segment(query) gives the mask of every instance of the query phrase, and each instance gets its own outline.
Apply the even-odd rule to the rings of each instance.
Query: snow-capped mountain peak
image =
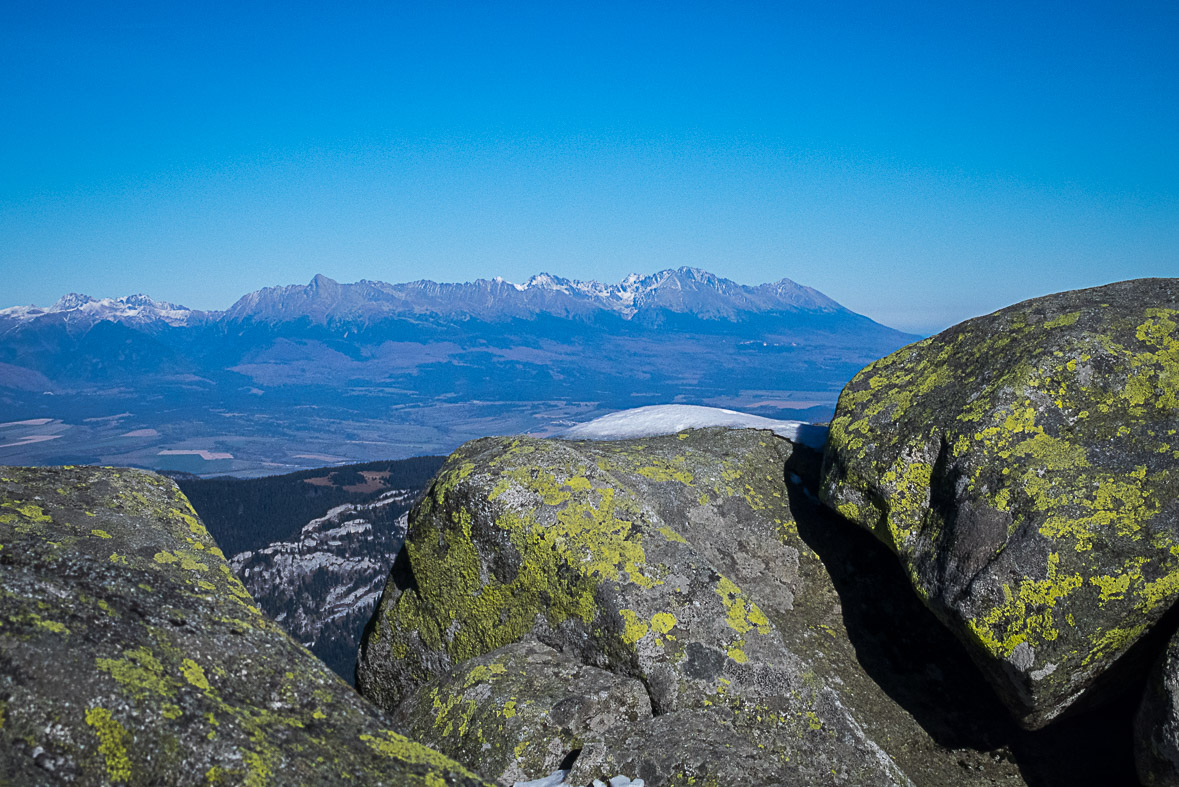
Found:
[[[19,322],[25,322],[42,318],[55,318],[69,322],[97,323],[105,320],[134,323],[162,322],[172,325],[187,325],[194,312],[186,307],[163,301],[157,301],[142,293],[116,298],[95,298],[85,294],[69,293],[47,308],[32,306],[23,306],[0,309],[0,317]]]
[[[96,299],[84,294],[74,293],[68,293],[59,299],[56,303],[49,307],[46,311],[55,313],[60,312],[73,311],[82,308],[87,305],[96,302]]]

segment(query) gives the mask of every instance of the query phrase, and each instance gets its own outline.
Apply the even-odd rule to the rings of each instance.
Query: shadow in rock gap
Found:
[[[1036,732],[1021,731],[1011,746],[1032,787],[1054,787],[1065,784],[1102,785],[1137,785],[1133,759],[1133,733],[1134,719],[1152,668],[1179,625],[1179,606],[1172,608],[1147,634],[1107,670],[1090,692],[1090,699],[1081,702],[1075,711]]]
[[[787,464],[786,475],[799,475],[806,486],[788,483],[789,503],[802,539],[816,552],[830,576],[840,600],[845,629],[860,666],[886,694],[912,716],[940,747],[986,753],[975,761],[1003,758],[1014,762],[1030,787],[1076,787],[1080,785],[1137,785],[1132,749],[1132,722],[1145,678],[1145,668],[1135,679],[1122,669],[1110,684],[1121,684],[1105,693],[1105,703],[1060,720],[1037,732],[1023,731],[1010,716],[960,642],[918,599],[895,555],[874,536],[822,506],[812,494],[817,487],[813,458],[803,455]],[[1158,651],[1175,621],[1158,625],[1160,642],[1143,644],[1142,653]],[[978,767],[963,759],[962,767]]]

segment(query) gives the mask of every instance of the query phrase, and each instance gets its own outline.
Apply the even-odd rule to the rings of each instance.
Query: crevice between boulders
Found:
[[[1137,784],[1133,751],[1134,722],[1150,670],[1179,626],[1179,604],[1174,605],[1146,634],[1103,675],[1080,703],[1039,731],[1025,731],[1016,724],[971,659],[967,650],[917,597],[894,554],[872,534],[818,503],[800,486],[788,483],[789,503],[802,538],[819,557],[830,574],[843,605],[844,620],[858,660],[868,675],[940,744],[948,748],[1012,759],[1030,787],[1074,787],[1081,785]],[[936,695],[936,702],[929,701],[931,686],[924,687],[898,668],[909,658],[922,658],[934,647],[951,693]],[[882,599],[898,600],[909,613],[901,616],[880,614]],[[785,474],[808,478],[788,461]]]

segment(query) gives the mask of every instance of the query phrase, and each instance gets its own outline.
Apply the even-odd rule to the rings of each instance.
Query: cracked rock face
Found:
[[[858,374],[841,394],[826,450],[822,499],[835,510],[873,533],[895,551],[918,594],[967,646],[1017,720],[1031,730],[1049,723],[1089,691],[1100,676],[1136,643],[1177,599],[1179,586],[1179,280],[1151,278],[1031,300],[964,323],[877,361]]]
[[[452,455],[410,520],[409,534],[362,647],[358,685],[363,694],[394,713],[400,731],[428,740],[449,725],[465,724],[499,751],[500,739],[554,754],[525,770],[531,779],[552,769],[555,757],[580,743],[573,782],[636,773],[650,785],[702,783],[711,777],[751,784],[1021,784],[1016,766],[999,762],[984,774],[963,770],[957,746],[972,722],[956,715],[958,707],[975,708],[980,701],[953,688],[960,673],[974,668],[898,576],[885,587],[858,546],[885,553],[872,539],[828,514],[801,485],[818,477],[818,456],[768,432],[704,428],[666,437],[598,443],[493,437],[469,443]],[[535,666],[513,660],[523,677],[503,688],[480,688],[492,664],[506,664],[514,644],[534,639],[559,652],[560,663],[588,666],[644,685],[654,718],[611,721],[605,732],[539,732],[535,738],[511,732],[503,712],[508,701],[553,704],[551,693],[527,691]],[[440,743],[469,767],[483,760]],[[697,743],[705,733],[718,736],[707,752]],[[486,775],[504,773],[499,758]],[[872,646],[873,661],[857,653]],[[838,567],[835,580],[823,561]]]
[[[651,718],[651,703],[641,682],[583,664],[529,637],[468,661],[423,686],[399,706],[391,724],[414,740],[429,740],[434,748],[505,786],[568,767],[568,761],[590,741],[601,741],[608,730],[623,724]]]
[[[400,569],[397,564],[362,649],[357,687],[380,705],[392,710],[423,682],[462,662],[531,635],[585,664],[642,680],[657,714],[695,709],[738,727],[750,747],[764,747],[767,756],[793,759],[812,784],[904,784],[906,778],[864,733],[840,699],[788,648],[776,626],[740,583],[744,567],[722,550],[735,533],[719,533],[711,517],[721,511],[759,523],[748,527],[772,533],[777,514],[788,516],[782,472],[792,444],[766,432],[704,430],[653,440],[594,444],[495,437],[470,443],[451,456],[412,518]],[[771,538],[749,544],[757,561],[786,567],[798,561],[784,542]],[[698,548],[688,537],[699,529],[717,537],[700,539]]]
[[[391,731],[385,718],[260,612],[174,483],[149,472],[108,468],[0,468],[0,782],[17,784],[290,784],[481,785],[486,783],[450,760]]]

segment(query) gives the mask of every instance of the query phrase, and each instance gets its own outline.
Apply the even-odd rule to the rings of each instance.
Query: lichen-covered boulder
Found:
[[[107,468],[0,468],[0,782],[7,784],[201,784],[250,785],[285,784],[487,785],[458,764],[391,731],[386,718],[261,614],[174,483],[147,472]]]
[[[1133,281],[1035,299],[966,322],[873,363],[858,374],[841,393],[826,450],[822,499],[842,515],[875,533],[897,553],[919,596],[965,643],[1013,713],[1027,728],[1039,728],[1066,710],[1159,619],[1179,593],[1179,279]]]
[[[452,455],[412,518],[406,544],[363,644],[357,678],[362,694],[392,710],[420,684],[457,664],[531,635],[585,663],[643,681],[656,714],[703,708],[766,748],[766,756],[792,758],[812,784],[904,784],[905,777],[864,733],[837,696],[784,643],[780,633],[757,602],[733,580],[731,568],[751,569],[767,553],[787,574],[797,562],[796,551],[771,538],[750,549],[747,556],[727,555],[715,562],[688,540],[686,527],[716,528],[722,510],[732,518],[759,519],[767,532],[776,527],[770,511],[787,511],[781,470],[791,445],[767,432],[706,430],[653,440],[595,444],[516,438],[490,438],[469,443]],[[776,599],[789,598],[789,578],[776,591]]]
[[[1135,721],[1134,737],[1136,769],[1141,782],[1152,787],[1179,787],[1179,635],[1174,635],[1151,671]]]
[[[429,740],[434,748],[505,786],[563,768],[587,742],[602,740],[604,733],[618,725],[648,719],[653,715],[649,698],[641,682],[582,664],[532,638],[527,638],[466,662],[420,688],[399,706],[391,721],[393,726],[414,740]]]
[[[979,718],[1011,724],[957,643],[912,594],[890,554],[869,536],[825,511],[803,486],[818,476],[820,456],[764,431],[709,429],[650,439],[596,443],[494,438],[469,443],[452,456],[411,518],[410,531],[363,645],[358,680],[361,691],[392,711],[402,702],[425,703],[420,685],[471,659],[532,635],[579,662],[643,681],[659,720],[684,710],[704,715],[710,725],[749,744],[797,783],[905,783],[896,765],[918,784],[1023,784],[1017,765],[987,756],[987,770],[968,770],[984,750],[1001,748],[1004,737],[978,728]],[[690,748],[690,738],[666,739],[666,753],[640,748],[662,738],[638,722],[613,729],[601,744],[587,739],[577,776],[601,778],[628,772],[622,764]],[[726,775],[740,783],[762,784],[759,764]],[[688,783],[687,771],[666,783]]]

